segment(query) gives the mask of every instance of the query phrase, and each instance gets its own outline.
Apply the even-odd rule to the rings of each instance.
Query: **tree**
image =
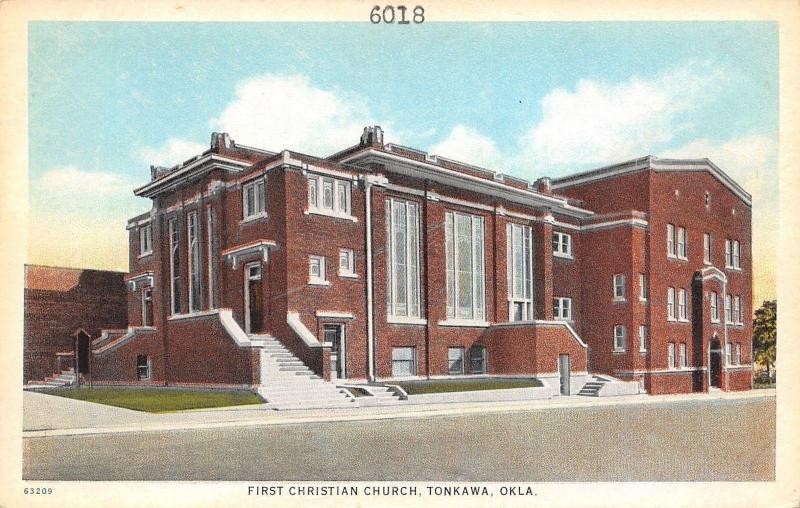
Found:
[[[767,374],[770,379],[770,367],[775,365],[777,330],[776,324],[777,314],[777,300],[764,301],[761,306],[755,313],[755,317],[753,323],[753,348],[755,361],[766,367]]]

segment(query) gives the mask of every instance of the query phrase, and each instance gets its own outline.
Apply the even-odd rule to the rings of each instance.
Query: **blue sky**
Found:
[[[754,194],[756,246],[768,244],[769,222],[777,212],[765,197],[777,190],[778,58],[777,24],[764,22],[596,23],[426,23],[422,25],[379,27],[366,23],[173,23],[31,22],[29,44],[31,262],[126,269],[124,219],[149,208],[147,201],[132,197],[131,188],[149,179],[149,163],[172,164],[207,145],[211,130],[227,130],[239,142],[271,149],[291,148],[323,156],[357,141],[362,125],[377,123],[384,127],[387,139],[526,178],[561,174],[643,155],[711,157]],[[69,247],[59,247],[60,236],[73,239]],[[84,245],[91,241],[95,247],[90,255]]]

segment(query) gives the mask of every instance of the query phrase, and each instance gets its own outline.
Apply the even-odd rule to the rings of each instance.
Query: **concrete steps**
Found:
[[[371,396],[360,396],[355,399],[357,403],[360,407],[393,406],[406,403],[398,397],[392,390],[384,386],[374,385],[354,385],[372,394]]]
[[[358,407],[352,396],[343,389],[338,388],[333,384],[325,381],[318,376],[277,340],[268,336],[250,336],[260,346],[261,364],[261,380],[257,391],[267,402],[267,407],[279,410],[290,410]]]
[[[76,382],[76,377],[74,369],[69,369],[61,372],[61,373],[51,376],[47,377],[42,383],[34,383],[40,385],[51,387],[57,387],[70,386]]]
[[[599,397],[599,392],[600,390],[606,382],[606,381],[595,376],[594,375],[593,379],[585,384],[578,393],[579,396]]]

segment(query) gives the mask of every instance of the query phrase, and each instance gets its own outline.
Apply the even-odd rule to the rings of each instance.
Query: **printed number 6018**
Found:
[[[388,5],[382,8],[376,5],[372,9],[370,13],[370,19],[371,23],[376,24],[384,23],[389,24],[397,23],[403,25],[412,23],[406,17],[407,7],[403,5],[394,6]],[[424,22],[424,8],[418,5],[414,7],[412,19],[415,24],[420,24]]]

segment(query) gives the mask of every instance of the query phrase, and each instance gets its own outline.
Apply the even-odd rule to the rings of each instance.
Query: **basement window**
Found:
[[[151,374],[150,361],[150,357],[146,355],[137,355],[137,379],[140,381],[145,381],[150,379]]]

